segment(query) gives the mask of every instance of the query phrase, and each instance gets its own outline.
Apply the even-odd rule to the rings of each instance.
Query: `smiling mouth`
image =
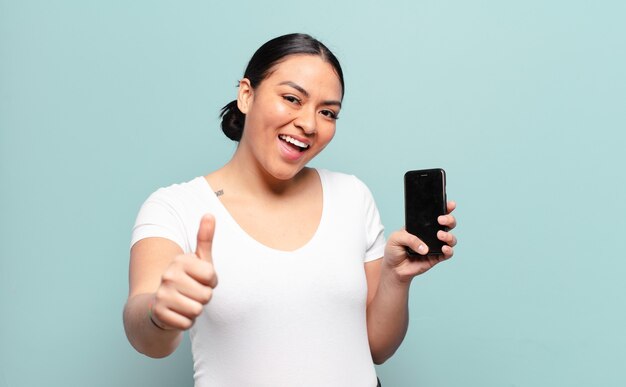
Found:
[[[285,142],[295,149],[299,150],[297,151],[303,152],[309,148],[309,145],[298,140],[287,135],[278,135],[279,139]]]

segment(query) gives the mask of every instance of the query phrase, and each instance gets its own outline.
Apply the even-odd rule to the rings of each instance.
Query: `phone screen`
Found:
[[[441,247],[445,244],[437,238],[437,231],[445,228],[438,223],[437,218],[441,215],[446,214],[445,170],[441,169],[429,169],[427,170],[420,170],[410,171],[405,174],[405,225],[408,232],[419,237],[429,247],[429,254],[442,254]],[[420,255],[408,249],[409,254],[414,255]]]

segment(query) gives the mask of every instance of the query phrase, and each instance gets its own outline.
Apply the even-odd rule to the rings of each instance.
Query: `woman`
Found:
[[[452,233],[441,231],[438,237],[446,243],[443,257],[427,256],[428,246],[402,229],[385,241],[379,215],[368,188],[353,176],[305,167],[332,140],[344,93],[343,74],[338,60],[324,45],[306,34],[290,34],[270,40],[254,54],[239,85],[238,98],[224,107],[222,129],[229,138],[240,142],[231,160],[220,169],[186,183],[157,190],[143,205],[133,231],[130,268],[130,293],[123,316],[128,339],[138,351],[152,357],[164,357],[176,350],[184,330],[190,329],[196,386],[376,386],[377,382],[374,366],[387,360],[401,344],[408,326],[408,292],[412,278],[453,255],[456,240]],[[425,255],[423,260],[408,260],[405,246]],[[438,221],[452,230],[456,224],[453,215],[444,215]]]

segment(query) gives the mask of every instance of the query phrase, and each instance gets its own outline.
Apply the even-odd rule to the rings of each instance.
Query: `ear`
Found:
[[[247,114],[250,108],[253,98],[254,91],[248,78],[243,78],[239,83],[239,87],[237,101],[237,105],[239,109],[243,114]]]

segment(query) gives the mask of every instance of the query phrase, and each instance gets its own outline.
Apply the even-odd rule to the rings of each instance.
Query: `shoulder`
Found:
[[[203,197],[210,191],[210,188],[204,177],[198,177],[186,182],[173,184],[168,186],[159,188],[149,196],[148,201],[177,202],[181,201],[184,202],[194,198]]]
[[[209,210],[212,204],[211,199],[214,195],[208,183],[204,177],[197,177],[189,181],[160,188],[155,191],[147,198],[142,207],[148,209],[159,209],[180,218],[195,220],[196,214],[201,212],[203,213]]]
[[[211,189],[203,176],[186,182],[159,188],[147,198],[141,207],[137,216],[133,230],[131,245],[144,238],[151,237],[161,237],[169,239],[177,243],[186,252],[191,251],[191,242],[196,235],[200,217],[209,210],[211,203]]]
[[[323,169],[317,169],[319,175],[325,188],[329,188],[335,190],[347,191],[351,193],[360,192],[370,195],[369,189],[364,182],[354,175]]]
[[[340,206],[355,208],[370,208],[375,202],[374,198],[370,190],[364,182],[355,175],[321,169],[318,170],[324,191],[324,197]]]
[[[341,172],[326,170],[328,169],[316,169],[319,175],[321,180],[325,183],[336,185],[351,186],[366,186],[359,178],[354,175]]]

